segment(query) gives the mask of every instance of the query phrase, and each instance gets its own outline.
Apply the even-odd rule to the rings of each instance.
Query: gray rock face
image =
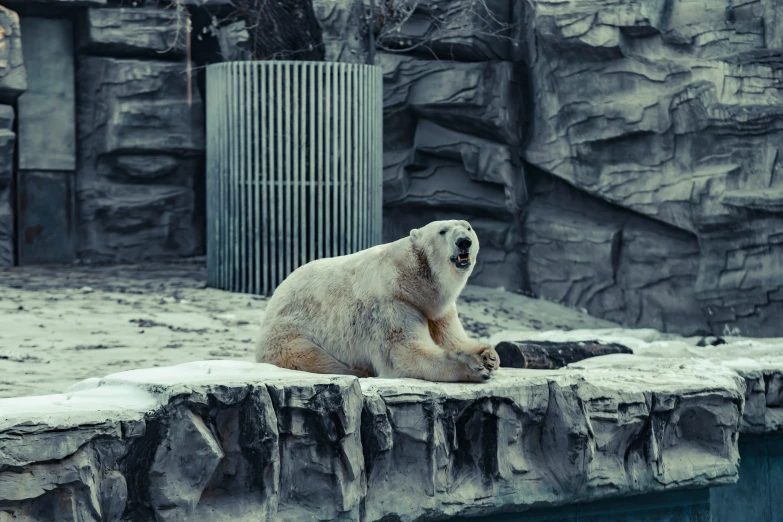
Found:
[[[539,181],[531,191],[531,200],[524,220],[527,274],[530,288],[540,296],[586,310],[591,314],[631,326],[650,326],[660,330],[694,334],[710,332],[711,326],[699,303],[694,290],[699,264],[699,248],[697,240],[693,235],[586,195],[563,182],[547,176]]]
[[[27,89],[27,78],[23,62],[20,27],[18,14],[0,5],[0,29],[2,33],[0,37],[0,103],[11,103]]]
[[[451,219],[456,216],[470,220],[481,238],[481,251],[472,281],[489,286],[506,286],[513,290],[523,288],[521,233],[518,217],[528,198],[517,147],[521,142],[519,83],[517,66],[509,62],[485,62],[467,63],[439,60],[426,60],[404,55],[382,53],[376,56],[384,71],[384,239],[390,241],[407,235],[409,230],[436,219]]]
[[[315,15],[321,27],[325,51],[324,61],[331,62],[358,63],[367,63],[367,58],[369,46],[368,37],[368,31],[363,2],[351,0],[312,0]]]
[[[81,46],[87,53],[99,53],[117,57],[128,56],[145,56],[157,58],[172,58],[184,56],[187,47],[185,16],[175,9],[145,8],[121,8],[115,9],[93,8],[87,10],[85,28],[80,34],[82,38]]]
[[[0,450],[5,466],[0,467],[0,509],[23,519],[53,515],[76,520],[181,520],[212,521],[247,519],[277,521],[326,520],[434,520],[446,516],[491,514],[629,494],[726,484],[736,480],[738,459],[736,442],[743,402],[744,381],[735,373],[705,361],[671,363],[626,355],[621,369],[603,367],[534,372],[505,369],[485,385],[443,384],[412,380],[388,380],[316,375],[242,362],[214,361],[127,372],[81,382],[62,395],[0,400]]]
[[[379,38],[380,48],[396,51],[406,51],[430,58],[434,56],[445,59],[460,61],[513,61],[519,57],[521,50],[520,41],[516,38],[515,11],[521,7],[505,0],[453,0],[449,2],[439,2],[432,0],[422,0],[406,4],[399,2],[379,2],[383,20]]]
[[[572,343],[598,341],[605,343],[617,343],[631,348],[635,356],[656,359],[643,364],[660,364],[662,359],[667,364],[681,360],[705,360],[737,372],[745,381],[745,406],[743,411],[741,433],[756,434],[773,433],[783,430],[783,358],[781,351],[783,339],[753,339],[738,337],[715,338],[687,337],[661,333],[651,329],[593,329],[589,330],[531,332],[516,332],[512,334],[515,341],[539,341]],[[570,364],[568,368],[576,369],[595,368],[614,368],[618,371],[624,371],[627,359],[613,355],[607,355]],[[505,339],[505,334],[494,338],[494,343]]]
[[[478,271],[474,282],[520,288],[631,326],[646,326],[684,334],[738,332],[748,335],[780,335],[782,326],[775,318],[783,311],[783,277],[777,267],[783,260],[778,238],[782,208],[777,149],[783,118],[783,92],[780,87],[783,32],[779,28],[779,1],[726,6],[714,2],[699,8],[681,3],[669,10],[642,0],[620,5],[531,2],[455,2],[384,3],[380,47],[396,54],[378,57],[385,68],[385,171],[386,239],[396,238],[428,219],[457,216],[491,221],[491,270]]]
[[[780,335],[781,291],[783,276],[776,268],[783,259],[777,238],[781,220],[778,144],[783,126],[783,89],[780,84],[783,42],[777,1],[726,6],[712,1],[698,7],[685,3],[673,4],[670,11],[646,0],[610,6],[599,2],[585,4],[532,2],[526,17],[532,91],[533,131],[523,153],[527,161],[585,192],[671,227],[662,237],[648,242],[661,252],[673,251],[681,267],[664,269],[683,284],[689,302],[695,301],[704,312],[665,326],[679,333],[696,330],[706,321],[714,333],[736,328],[746,335]],[[671,282],[645,292],[658,302],[660,319],[646,318],[636,323],[658,327],[665,316],[678,316],[680,309],[672,307]],[[591,252],[581,260],[585,270],[602,269]],[[577,258],[580,247],[568,248],[571,237],[551,238]],[[613,305],[592,305],[593,312],[614,318]],[[612,225],[594,227],[604,245],[612,233]],[[566,276],[578,286],[577,273]],[[627,245],[624,233],[619,251]]]
[[[78,71],[77,116],[79,127],[79,172],[77,194],[80,206],[79,226],[80,258],[91,261],[124,261],[197,254],[203,250],[201,226],[196,217],[200,214],[195,192],[196,173],[203,172],[204,132],[203,109],[197,90],[193,89],[191,105],[187,99],[186,67],[184,63],[95,57],[84,57]]]
[[[0,266],[11,266],[14,262],[13,244],[14,240],[14,219],[12,201],[12,186],[14,167],[14,156],[16,136],[13,130],[14,110],[12,106],[0,105]]]

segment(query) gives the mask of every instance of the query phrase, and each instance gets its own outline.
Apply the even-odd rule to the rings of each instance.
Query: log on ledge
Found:
[[[621,353],[632,354],[632,349],[617,343],[604,343],[594,341],[563,342],[541,341],[504,341],[497,344],[495,348],[499,356],[503,367],[531,369],[557,369],[562,368],[572,363],[598,356]]]

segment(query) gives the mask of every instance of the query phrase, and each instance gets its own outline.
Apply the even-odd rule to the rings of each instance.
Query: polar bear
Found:
[[[300,267],[290,274],[275,291],[265,310],[255,360],[286,368],[311,372],[389,378],[406,377],[445,382],[479,382],[487,380],[501,363],[493,347],[469,339],[457,315],[456,301],[474,267],[480,244],[475,232],[466,220],[434,221],[420,229],[413,229],[408,237],[348,255],[317,260]]]

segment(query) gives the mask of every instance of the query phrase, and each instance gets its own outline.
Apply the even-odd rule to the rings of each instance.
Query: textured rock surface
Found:
[[[322,29],[322,35],[324,47],[324,61],[331,62],[360,63],[367,63],[367,58],[369,46],[367,25],[365,18],[365,10],[362,2],[351,0],[312,0],[315,15]]]
[[[704,361],[671,364],[628,355],[622,370],[599,368],[537,372],[505,369],[486,385],[442,384],[411,380],[384,380],[307,374],[242,362],[214,361],[127,372],[82,382],[61,395],[0,400],[0,453],[5,455],[0,477],[0,510],[24,518],[61,512],[64,518],[83,520],[356,520],[426,520],[449,515],[486,514],[629,494],[726,484],[737,479],[737,434],[743,401],[743,381],[734,372]]]
[[[11,103],[26,90],[27,86],[26,74],[23,62],[20,27],[18,14],[0,5],[0,102]]]
[[[467,63],[420,59],[412,56],[381,53],[376,58],[384,70],[384,239],[388,241],[407,235],[409,230],[436,219],[450,219],[457,215],[471,221],[481,238],[481,251],[473,278],[476,283],[491,286],[505,286],[515,290],[523,287],[520,226],[517,218],[526,201],[526,189],[517,147],[521,141],[519,84],[518,67],[510,62],[483,62]]]
[[[14,117],[14,108],[6,105],[0,105],[0,266],[11,266],[14,262],[14,218],[12,202],[12,186],[14,167],[15,134],[12,130]]]
[[[105,54],[112,56],[146,56],[156,58],[183,58],[186,50],[186,37],[185,16],[175,9],[147,8],[123,8],[109,9],[93,8],[87,10],[85,25],[79,36],[82,38],[81,47],[88,52]]]
[[[531,191],[531,200],[524,219],[526,265],[529,288],[539,296],[586,310],[593,315],[610,319],[625,325],[653,327],[663,331],[676,331],[687,335],[711,332],[712,327],[697,298],[694,290],[699,264],[699,245],[694,235],[588,196],[554,177],[539,176]]]
[[[705,360],[737,372],[746,381],[745,400],[741,432],[752,434],[779,432],[783,430],[783,339],[752,339],[737,337],[682,337],[670,334],[663,334],[651,329],[628,330],[624,329],[595,329],[587,330],[533,332],[505,332],[492,337],[491,342],[496,343],[504,340],[561,342],[600,341],[606,343],[617,343],[631,348],[635,356],[657,359],[651,364],[660,364],[662,359],[668,364],[680,360]],[[625,358],[613,355],[589,359],[567,366],[574,369],[591,368],[615,368],[620,372],[627,363]]]
[[[648,244],[662,252],[674,252],[680,266],[666,268],[683,286],[688,301],[696,300],[703,313],[665,324],[668,330],[689,333],[707,322],[714,334],[737,328],[745,335],[780,335],[781,327],[783,272],[777,269],[783,259],[778,237],[781,225],[779,145],[783,120],[781,3],[776,1],[723,4],[719,2],[661,4],[643,0],[610,5],[600,2],[531,2],[526,17],[532,91],[533,131],[523,153],[527,161],[590,194],[669,226],[669,231]],[[658,315],[676,318],[671,279],[641,293],[641,300],[657,299]],[[581,255],[571,236],[551,238],[575,258]],[[591,312],[615,318],[615,303],[592,303]],[[582,266],[598,273],[603,265],[589,249]],[[584,224],[606,243],[613,226]],[[632,324],[660,327],[665,318],[648,317]],[[562,274],[579,286],[578,273]],[[625,250],[624,232],[619,250]]]
[[[643,0],[614,4],[599,2],[437,2],[425,0],[411,3],[382,2],[381,47],[396,54],[378,56],[385,69],[385,192],[387,239],[397,237],[425,220],[458,214],[470,219],[487,218],[490,270],[478,270],[475,282],[523,289],[627,325],[650,327],[688,335],[700,333],[774,336],[783,334],[783,325],[776,319],[783,310],[783,249],[779,248],[783,209],[778,148],[783,118],[781,7],[777,0],[726,5],[719,2],[663,4]],[[518,105],[497,104],[508,91]],[[486,79],[490,89],[478,88],[477,75]],[[498,119],[493,106],[511,107]],[[512,68],[512,76],[497,73]]]
[[[203,250],[202,225],[199,220],[201,202],[197,201],[195,188],[203,168],[204,138],[203,108],[197,90],[193,92],[192,104],[188,104],[186,66],[180,62],[85,57],[80,62],[78,71],[77,114],[79,133],[79,170],[77,193],[80,208],[79,225],[79,254],[82,259],[90,261],[123,261],[198,254]]]
[[[380,48],[395,51],[407,51],[430,59],[434,57],[459,61],[513,61],[519,58],[522,49],[520,40],[516,38],[518,29],[515,25],[516,13],[521,7],[507,0],[453,0],[449,2],[440,2],[433,0],[420,0],[407,3],[390,0],[378,2],[381,10],[383,23],[380,29],[379,40]]]

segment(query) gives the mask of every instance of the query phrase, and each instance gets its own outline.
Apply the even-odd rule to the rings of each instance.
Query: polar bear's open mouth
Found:
[[[471,257],[469,253],[465,252],[466,253],[461,253],[457,254],[457,256],[452,258],[452,261],[457,269],[465,269],[470,266],[471,262]]]

